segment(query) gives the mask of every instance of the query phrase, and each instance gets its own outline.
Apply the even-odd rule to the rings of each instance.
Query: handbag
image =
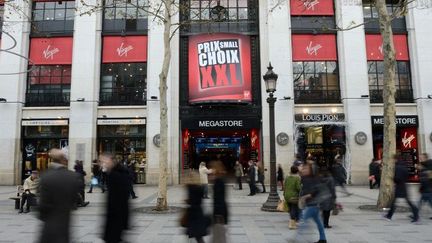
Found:
[[[91,180],[91,185],[98,185],[98,179],[95,177],[94,176]]]
[[[306,201],[305,197],[301,197],[300,199],[299,197],[298,205],[299,209],[304,209],[306,205]]]
[[[287,202],[289,203],[296,204],[298,203],[299,199],[298,197],[293,197],[289,198]]]
[[[279,200],[277,208],[277,211],[284,212],[288,212],[288,208],[286,203],[285,200],[281,199],[283,200]]]

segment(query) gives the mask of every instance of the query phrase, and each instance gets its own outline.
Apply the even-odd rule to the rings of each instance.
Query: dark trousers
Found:
[[[421,197],[418,203],[418,208],[419,212],[422,205],[423,201],[428,202],[432,209],[432,193],[423,193],[422,192]]]
[[[256,186],[254,181],[250,181],[249,184],[250,189],[250,193],[251,195],[255,195],[256,193]]]
[[[418,208],[407,198],[409,197],[404,197],[404,198],[409,206],[410,206],[414,218],[412,219],[417,220],[419,217],[418,212]],[[399,198],[395,197],[391,203],[391,206],[389,211],[386,217],[391,219],[395,211],[396,207],[396,200]]]
[[[241,176],[239,177],[237,177],[237,181],[239,188],[239,190],[242,190],[242,180]]]
[[[132,198],[136,198],[136,195],[133,188],[133,183],[131,180],[130,187],[130,195]]]
[[[29,193],[23,193],[21,197],[21,201],[20,210],[21,208],[21,211],[26,203],[26,209],[29,210],[30,206],[31,203],[35,196],[35,194]]]
[[[380,177],[375,175],[375,180],[374,184],[370,179],[369,181],[370,189],[376,188],[375,187],[376,185],[379,189],[380,185]]]
[[[202,185],[203,189],[203,198],[208,198],[208,192],[209,188],[208,190],[208,184],[204,184]]]
[[[331,210],[323,210],[322,213],[323,222],[324,226],[329,226],[329,222],[330,214]]]
[[[262,188],[262,191],[264,194],[266,191],[265,184],[264,186],[264,181],[262,180],[258,182],[262,185],[263,190]]]
[[[293,220],[298,221],[300,216],[300,210],[298,206],[298,203],[287,203],[289,209],[290,219]]]

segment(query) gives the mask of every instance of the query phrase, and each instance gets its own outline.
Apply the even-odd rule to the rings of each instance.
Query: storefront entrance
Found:
[[[297,126],[297,153],[305,159],[309,157],[314,159],[321,169],[330,169],[335,161],[335,157],[339,154],[343,160],[346,151],[345,136],[345,127],[342,125],[313,125],[309,126]]]
[[[23,142],[22,153],[23,157],[22,172],[21,177],[23,181],[25,179],[30,175],[32,170],[37,170],[41,172],[47,169],[51,161],[48,156],[49,149],[58,148],[68,150],[68,120],[22,120],[23,130]]]

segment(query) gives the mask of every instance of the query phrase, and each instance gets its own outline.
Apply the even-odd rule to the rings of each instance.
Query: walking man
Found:
[[[242,184],[243,170],[242,165],[238,162],[240,161],[236,161],[235,168],[235,174],[237,181],[239,189],[240,190],[242,190]]]
[[[250,190],[250,192],[248,196],[252,196],[256,194],[256,170],[254,164],[252,160],[251,160],[247,163],[249,164],[248,173],[248,178]]]

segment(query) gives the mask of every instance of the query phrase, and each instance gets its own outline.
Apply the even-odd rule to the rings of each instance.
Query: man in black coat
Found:
[[[103,239],[108,243],[114,243],[121,242],[122,231],[128,228],[129,212],[129,206],[128,202],[130,193],[131,181],[127,169],[119,163],[110,154],[102,154],[99,159],[101,161],[103,170],[107,172],[107,181],[108,193],[106,217],[105,228]]]
[[[394,177],[395,189],[395,193],[393,201],[391,202],[391,206],[389,211],[386,216],[384,216],[387,220],[391,220],[392,217],[394,213],[396,207],[395,203],[396,203],[397,198],[404,198],[410,207],[413,214],[412,217],[412,221],[413,223],[418,221],[419,217],[418,212],[418,208],[409,200],[406,185],[409,175],[408,169],[404,162],[396,155],[394,156],[395,164],[395,173]]]
[[[70,214],[71,210],[75,207],[76,199],[79,189],[79,178],[77,174],[67,169],[67,159],[63,151],[56,149],[52,149],[49,154],[53,162],[51,162],[48,169],[41,175],[40,184],[40,195],[39,218],[44,222],[39,242],[42,243],[66,243],[70,241],[69,236]]]
[[[250,194],[247,196],[252,196],[256,194],[256,172],[255,167],[253,161],[249,161],[248,177],[250,190]]]

